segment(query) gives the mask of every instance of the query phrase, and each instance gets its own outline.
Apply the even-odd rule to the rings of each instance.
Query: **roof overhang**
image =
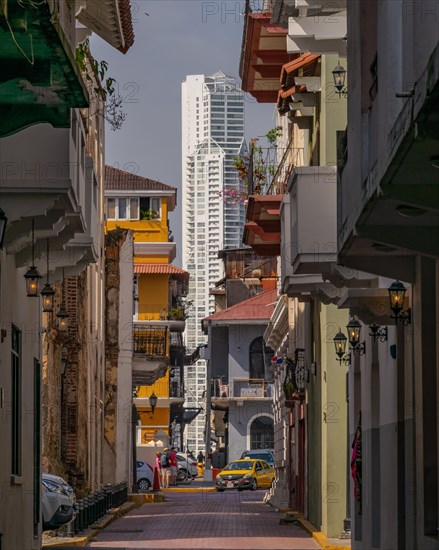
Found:
[[[186,271],[174,265],[170,264],[142,263],[134,263],[134,273],[139,275],[143,274],[150,275],[165,275],[170,276],[174,279],[181,281],[186,287],[189,283],[189,273]]]
[[[134,251],[135,255],[167,256],[169,262],[171,262],[175,259],[176,255],[176,244],[171,242],[134,242]]]
[[[88,108],[88,95],[75,60],[71,47],[59,24],[51,15],[48,4],[44,2],[33,3],[23,8],[16,0],[11,0],[0,9],[0,64],[2,68],[2,76],[0,84],[0,137],[8,136],[35,124],[46,122],[57,128],[68,128],[70,124],[70,108]]]
[[[286,52],[286,42],[287,30],[271,22],[271,13],[253,13],[248,10],[245,15],[243,34],[243,43],[240,64],[240,75],[242,82],[242,89],[250,93],[260,103],[270,102],[275,103],[277,99],[278,81],[282,65],[297,56]]]
[[[255,253],[260,255],[275,256],[280,255],[281,226],[280,209],[283,195],[255,195],[249,197],[248,201],[246,218],[248,222],[244,224],[243,243],[251,246]]]
[[[127,52],[134,42],[134,36],[131,12],[131,7],[130,0],[76,0],[76,3],[79,7],[76,13],[77,20],[94,32],[109,44],[123,53]]]

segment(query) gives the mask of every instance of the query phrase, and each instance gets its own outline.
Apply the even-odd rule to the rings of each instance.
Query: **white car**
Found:
[[[183,471],[194,479],[198,474],[198,466],[197,461],[189,457],[186,453],[178,452],[176,455],[178,463],[179,475]]]
[[[147,491],[153,486],[154,480],[154,470],[150,465],[145,462],[141,461],[137,461],[137,485],[139,491]]]
[[[61,477],[51,474],[42,474],[42,508],[43,530],[47,530],[56,529],[74,520],[76,514],[75,507],[76,498],[72,487]]]

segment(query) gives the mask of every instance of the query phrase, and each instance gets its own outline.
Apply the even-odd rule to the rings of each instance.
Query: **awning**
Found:
[[[134,263],[134,274],[155,274],[172,275],[180,280],[187,285],[189,281],[189,273],[186,271],[172,264],[142,263]]]
[[[88,108],[88,96],[77,66],[70,46],[59,24],[52,19],[47,2],[23,6],[16,0],[8,0],[7,5],[0,1],[0,62],[2,69],[0,84],[0,137],[8,136],[34,124],[47,122],[56,127],[65,128],[70,126],[70,108]]]
[[[88,1],[76,16],[78,20],[112,46],[123,53],[127,52],[134,42],[134,36],[132,20],[130,0],[101,0],[99,1]]]

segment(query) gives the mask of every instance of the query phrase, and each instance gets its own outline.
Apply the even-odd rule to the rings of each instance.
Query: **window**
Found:
[[[274,449],[274,432],[273,421],[270,417],[266,416],[262,416],[255,419],[252,423],[250,427],[250,445],[251,449]]]
[[[271,364],[271,357],[275,354],[270,348],[266,347],[262,337],[257,337],[250,345],[249,349],[250,379],[263,379],[269,383],[273,383],[273,378],[269,368]]]
[[[21,332],[14,326],[12,326],[11,362],[12,372],[12,405],[11,409],[12,415],[12,427],[11,431],[12,439],[12,475],[21,476],[22,448],[22,439],[21,388]]]
[[[161,219],[161,199],[158,197],[133,197],[129,198],[125,197],[112,197],[106,199],[106,218],[109,220],[113,220],[117,219],[122,220],[157,220]]]
[[[158,197],[140,197],[139,201],[140,209],[140,220],[152,220],[161,218],[161,199]]]
[[[118,214],[118,219],[127,219],[127,199],[125,198],[119,198],[118,201],[118,209],[119,207]]]
[[[116,219],[116,199],[114,198],[109,198],[107,199],[106,208],[106,215],[107,219]]]

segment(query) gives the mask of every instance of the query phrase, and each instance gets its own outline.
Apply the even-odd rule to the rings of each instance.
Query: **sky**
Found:
[[[125,56],[94,35],[91,40],[91,50],[96,60],[109,62],[107,76],[117,79],[116,89],[123,98],[123,109],[127,117],[121,129],[114,131],[108,126],[106,133],[106,164],[178,187],[177,208],[169,215],[171,228],[177,244],[177,256],[175,263],[181,266],[181,84],[189,74],[203,74],[210,75],[220,70],[240,81],[238,74],[242,40],[244,1],[227,0],[221,1],[187,0],[132,0],[135,38],[134,44]],[[263,135],[276,125],[273,104],[259,104],[247,93],[245,97],[245,132],[247,141],[254,137]]]

